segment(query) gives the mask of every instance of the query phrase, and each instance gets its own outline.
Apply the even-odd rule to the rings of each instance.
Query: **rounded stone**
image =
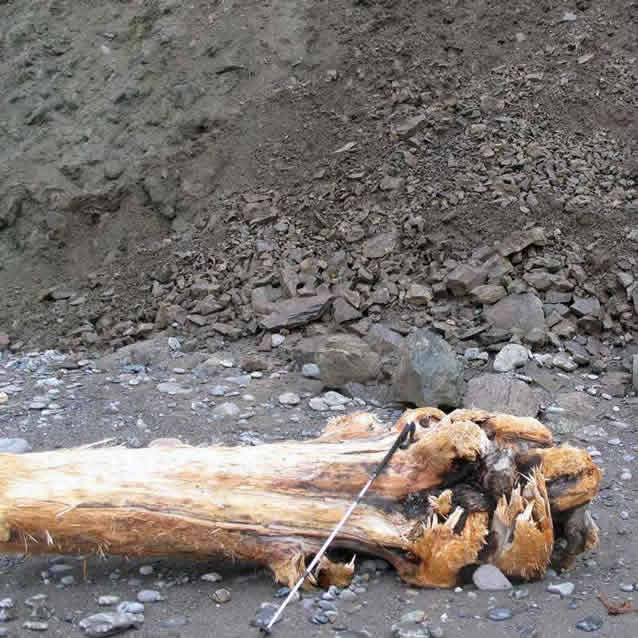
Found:
[[[503,621],[511,619],[513,617],[513,613],[511,609],[503,607],[496,607],[489,610],[487,614],[487,618],[493,621]]]

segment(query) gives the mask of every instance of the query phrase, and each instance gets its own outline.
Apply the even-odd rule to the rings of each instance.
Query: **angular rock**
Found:
[[[517,368],[525,365],[529,358],[529,351],[523,346],[516,344],[508,344],[501,349],[497,355],[494,362],[494,370],[497,372],[508,372]]]
[[[446,282],[447,286],[455,296],[463,296],[469,294],[470,291],[481,285],[485,282],[487,275],[483,267],[460,264],[447,276]]]
[[[536,295],[529,293],[510,295],[502,299],[495,304],[484,309],[484,318],[495,328],[525,336],[535,329],[545,330],[545,321],[542,302]]]
[[[320,318],[332,303],[333,297],[329,295],[315,295],[315,296],[295,298],[278,302],[273,305],[273,311],[267,316],[261,319],[260,323],[263,328],[267,330],[272,330],[300,326]]]
[[[337,334],[317,339],[316,344],[316,349],[314,361],[319,367],[321,380],[326,386],[339,387],[350,382],[364,383],[377,377],[381,368],[381,360],[378,354],[373,351],[367,343],[358,337],[346,334]]]
[[[397,136],[406,139],[411,137],[426,126],[427,122],[427,117],[421,114],[403,120],[394,124],[393,129]]]
[[[507,295],[505,288],[499,284],[483,284],[471,290],[471,294],[476,300],[478,302],[486,305],[490,305],[496,303]]]
[[[571,310],[579,317],[589,315],[596,318],[600,318],[601,314],[601,308],[599,300],[595,297],[575,297],[574,302],[571,306]]]
[[[487,373],[469,380],[462,407],[486,409],[485,410],[525,416],[536,416],[540,408],[540,400],[536,393],[523,381],[499,374]]]
[[[333,303],[333,318],[337,324],[341,324],[359,319],[362,317],[362,313],[352,306],[352,305],[342,298],[336,298]]]
[[[401,346],[404,342],[404,337],[381,323],[377,323],[372,325],[365,337],[366,341],[374,351],[384,357],[399,354]]]
[[[380,233],[366,240],[363,247],[363,253],[366,258],[371,259],[378,259],[394,253],[399,248],[399,234],[395,231],[389,231],[391,232]]]
[[[512,589],[512,584],[502,572],[500,569],[492,565],[484,564],[477,568],[472,575],[472,579],[475,585],[479,590],[488,591],[503,591]]]
[[[117,635],[130,629],[139,627],[143,622],[144,618],[142,614],[137,614],[110,612],[102,612],[80,620],[79,625],[86,635],[92,637],[101,637]]]
[[[420,306],[427,305],[433,298],[433,291],[428,287],[420,284],[412,283],[407,290],[405,300],[412,305]]]
[[[570,392],[559,394],[556,398],[554,404],[545,409],[543,422],[553,431],[558,434],[568,434],[573,432],[583,426],[596,422],[598,416],[599,408],[597,401],[594,398],[583,392]]]
[[[393,388],[395,395],[399,400],[420,406],[433,406],[456,407],[461,403],[463,384],[463,366],[448,343],[441,337],[430,330],[420,329],[410,335],[402,346],[400,362],[393,376]]]
[[[497,251],[501,256],[506,257],[512,254],[520,252],[531,245],[543,246],[547,243],[544,228],[540,227],[536,227],[525,231],[520,231],[508,234],[508,236],[496,244]]]

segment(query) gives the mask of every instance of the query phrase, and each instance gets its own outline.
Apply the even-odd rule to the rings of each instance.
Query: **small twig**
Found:
[[[605,594],[599,593],[598,598],[602,603],[605,607],[609,615],[621,615],[631,613],[638,613],[638,608],[632,606],[631,601],[624,601],[622,604],[618,605],[611,603]]]

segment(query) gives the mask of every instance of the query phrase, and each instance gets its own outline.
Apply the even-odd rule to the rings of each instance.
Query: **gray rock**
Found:
[[[135,601],[124,601],[119,603],[116,609],[118,613],[123,614],[143,614],[145,608],[143,603]]]
[[[309,378],[320,378],[320,370],[318,366],[313,363],[307,363],[302,366],[302,376]]]
[[[509,233],[504,239],[497,243],[497,251],[503,257],[507,257],[515,253],[519,252],[532,245],[543,246],[547,243],[544,229],[540,227],[536,227],[528,230]]]
[[[230,591],[226,588],[221,588],[212,593],[212,598],[216,603],[220,604],[224,604],[230,602],[232,595]]]
[[[396,355],[399,356],[401,347],[405,340],[400,334],[380,323],[374,323],[371,327],[365,337],[365,341],[370,345],[371,349],[383,357]]]
[[[99,606],[109,606],[114,605],[119,603],[120,597],[116,595],[103,595],[98,597],[98,602],[97,600]]]
[[[251,626],[259,628],[266,628],[278,610],[278,606],[271,603],[263,603],[257,611],[254,619],[250,621]],[[279,616],[275,624],[282,622],[283,616]]]
[[[486,591],[504,591],[512,588],[512,584],[502,572],[500,569],[492,565],[484,564],[475,570],[472,576],[473,581],[478,589]]]
[[[495,304],[486,308],[484,312],[485,318],[492,327],[525,336],[534,330],[545,330],[545,322],[542,302],[536,295],[529,293],[510,295],[502,299]]]
[[[363,383],[375,379],[379,374],[381,367],[381,360],[378,354],[373,351],[365,341],[353,335],[343,334],[336,334],[321,339],[316,342],[315,361],[320,370],[320,379],[328,387],[340,387],[350,382]]]
[[[408,623],[400,623],[393,625],[391,629],[393,638],[430,638],[430,634],[427,626],[422,623],[406,622]]]
[[[438,406],[452,407],[460,405],[463,388],[463,366],[448,343],[433,331],[420,329],[411,334],[403,345],[401,358],[393,378],[394,393],[399,400],[421,406]]]
[[[318,319],[326,312],[332,303],[333,297],[329,295],[317,295],[315,296],[295,298],[277,302],[272,304],[273,311],[260,321],[261,326],[267,330],[273,330],[283,328],[288,328],[302,325]]]
[[[588,315],[593,317],[600,318],[601,314],[601,308],[599,300],[594,296],[585,298],[579,297],[575,297],[574,302],[571,306],[571,310],[579,317],[582,317]]]
[[[301,399],[296,393],[291,392],[287,392],[282,394],[278,396],[278,402],[282,405],[290,406],[294,406],[299,404]]]
[[[333,303],[333,315],[334,321],[338,324],[342,324],[362,318],[362,313],[345,300],[342,298],[336,298]]]
[[[583,392],[568,392],[557,395],[555,402],[544,411],[544,422],[555,434],[566,434],[574,432],[579,428],[590,423],[595,422],[598,412],[598,404],[595,399]]]
[[[558,594],[565,597],[572,595],[575,589],[574,583],[568,582],[562,582],[564,583],[549,584],[547,587],[547,591],[551,593]]]
[[[184,387],[177,383],[173,382],[164,382],[157,385],[157,389],[160,393],[167,394],[172,396],[180,394],[187,394],[193,391],[191,390],[193,389]]]
[[[0,453],[5,453],[20,454],[30,452],[32,448],[30,444],[25,439],[19,438],[0,438]]]
[[[508,372],[526,364],[529,358],[529,351],[523,346],[516,344],[508,344],[502,348],[497,355],[494,362],[494,370],[498,372]]]
[[[473,266],[466,264],[460,264],[447,276],[446,285],[455,296],[463,296],[468,294],[473,290],[484,283],[487,277],[486,270],[481,266]]]
[[[487,618],[493,621],[503,621],[511,619],[513,617],[513,613],[511,609],[503,607],[496,607],[489,610],[487,614]]]
[[[234,403],[230,402],[224,402],[214,408],[213,413],[218,416],[227,417],[237,417],[241,412],[240,408]]]
[[[592,632],[597,631],[602,628],[603,624],[603,619],[598,616],[587,616],[581,620],[575,625],[577,629],[587,632]]]
[[[23,623],[23,628],[31,631],[42,632],[47,631],[49,627],[49,623],[42,621],[27,621]]]
[[[117,635],[130,629],[139,627],[143,622],[144,618],[141,614],[137,614],[110,612],[102,612],[80,620],[79,625],[86,635],[92,637],[101,637]]]
[[[155,590],[141,590],[137,595],[138,602],[146,604],[147,603],[160,602],[163,598],[160,592]]]
[[[503,286],[499,284],[483,284],[471,290],[471,295],[475,298],[477,302],[487,305],[494,304],[506,296],[507,292]]]
[[[395,253],[399,246],[400,235],[395,231],[380,233],[366,240],[363,246],[363,254],[368,259],[378,259],[386,256]]]
[[[406,301],[412,305],[421,306],[427,305],[433,298],[432,290],[428,287],[420,284],[412,283],[406,291]]]
[[[540,406],[540,398],[527,384],[519,380],[499,374],[484,374],[469,380],[462,406],[469,408],[481,408],[489,411],[502,412],[517,415],[534,416],[538,413]]]

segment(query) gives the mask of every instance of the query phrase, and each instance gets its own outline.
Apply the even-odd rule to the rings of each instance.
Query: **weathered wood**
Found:
[[[198,447],[161,445],[135,450],[121,448],[75,449],[17,455],[0,454],[0,552],[100,553],[136,556],[171,555],[252,560],[269,567],[278,581],[290,585],[299,577],[309,557],[315,553],[393,442],[397,431],[387,427],[370,414],[358,413],[332,420],[320,438],[249,447]],[[416,440],[408,449],[398,451],[335,541],[335,546],[382,557],[392,563],[405,581],[421,586],[454,586],[464,566],[491,561],[512,577],[531,578],[541,575],[549,564],[556,528],[568,539],[563,563],[597,543],[597,529],[584,509],[599,488],[600,472],[585,451],[567,447],[552,448],[551,433],[537,421],[476,411],[457,411],[448,415],[431,408],[407,411],[394,427],[399,429],[408,418],[418,424]],[[346,583],[352,574],[352,565],[337,565],[325,558],[316,577],[321,584]]]

